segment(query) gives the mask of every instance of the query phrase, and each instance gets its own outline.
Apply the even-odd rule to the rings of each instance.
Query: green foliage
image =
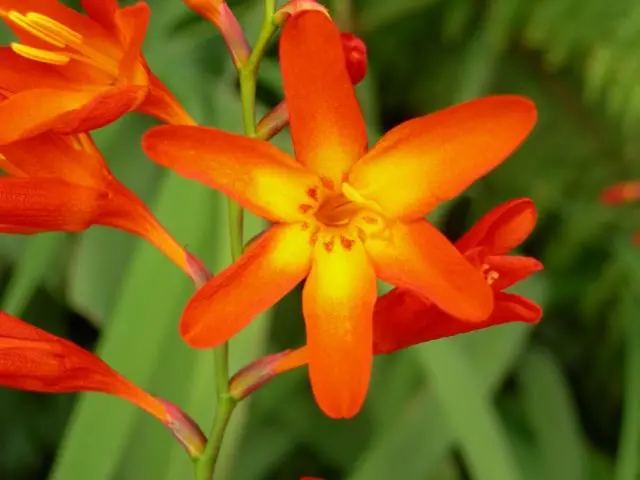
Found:
[[[633,480],[640,474],[640,335],[639,327],[640,251],[630,245],[634,224],[634,207],[611,210],[598,205],[598,191],[617,180],[638,177],[640,98],[640,5],[634,0],[498,0],[490,3],[467,0],[354,0],[351,21],[368,45],[371,72],[358,89],[372,139],[404,119],[490,92],[513,92],[531,96],[539,107],[539,124],[527,143],[511,158],[457,200],[439,210],[433,220],[457,236],[486,211],[509,197],[529,196],[539,208],[539,225],[521,252],[542,259],[546,270],[521,286],[519,292],[544,305],[545,313],[541,326],[507,325],[377,358],[370,394],[363,412],[351,422],[329,421],[315,407],[304,370],[288,373],[254,394],[238,411],[224,445],[219,480],[296,479],[305,474],[348,480],[425,479],[532,480],[542,478],[569,480]],[[211,353],[190,351],[177,336],[177,321],[192,290],[182,273],[148,245],[121,232],[95,228],[82,234],[0,238],[0,277],[3,309],[91,348],[122,373],[150,391],[181,405],[207,429],[214,409]],[[122,401],[97,395],[45,396],[2,390],[0,394],[0,478],[70,480],[189,479],[190,460],[157,422]],[[240,103],[231,66],[217,31],[183,7],[181,0],[149,0],[153,14],[144,50],[150,65],[200,123],[240,132]],[[141,196],[172,234],[219,272],[229,261],[224,198],[158,167],[143,156],[139,136],[154,122],[132,114],[94,135],[117,177]],[[232,372],[264,353],[300,345],[304,339],[298,290],[232,341]],[[260,109],[264,111],[281,99],[280,78],[274,55],[266,60],[260,79]],[[262,15],[260,0],[230,2],[253,41]],[[264,227],[259,219],[247,218],[248,237]],[[288,137],[281,135],[277,145],[289,150]]]

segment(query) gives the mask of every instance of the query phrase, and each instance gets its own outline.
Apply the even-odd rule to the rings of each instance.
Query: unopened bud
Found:
[[[176,439],[181,443],[191,458],[198,458],[202,453],[206,444],[206,437],[196,422],[177,406],[165,400],[157,399],[164,405],[169,419],[164,423],[171,431]]]
[[[346,62],[346,66],[351,80],[354,85],[358,84],[366,75],[368,67],[367,51],[366,46],[360,38],[351,33],[341,33],[342,44]]]
[[[284,370],[278,368],[282,359],[288,356],[292,352],[286,349],[285,351],[263,357],[251,363],[236,373],[231,380],[229,386],[229,394],[237,401],[241,400],[265,384]]]

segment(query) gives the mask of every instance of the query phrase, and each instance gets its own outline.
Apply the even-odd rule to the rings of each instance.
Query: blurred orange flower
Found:
[[[486,320],[474,323],[464,321],[450,315],[417,293],[404,288],[395,288],[378,299],[373,316],[373,354],[386,354],[418,344],[510,322],[537,323],[542,315],[541,307],[521,295],[503,292],[508,288],[543,268],[542,263],[532,257],[506,256],[510,251],[522,243],[529,235],[535,226],[536,212],[533,202],[525,197],[504,203],[488,213],[469,230],[455,245],[483,275],[494,293],[494,309]],[[304,365],[308,360],[308,350],[303,347],[285,356],[279,355],[272,361],[270,376]]]
[[[171,236],[159,223],[141,200],[114,177],[106,165],[103,158],[88,134],[64,135],[49,132],[23,140],[0,146],[0,168],[9,175],[0,177],[0,232],[27,234],[49,231],[62,231],[77,232],[96,224],[114,227],[144,238],[155,246],[192,277],[198,275],[195,261]]]
[[[101,392],[123,398],[154,416],[169,428],[183,444],[190,454],[196,455],[203,449],[204,437],[198,428],[175,406],[151,395],[117,373],[98,357],[67,340],[48,333],[0,310],[0,385],[15,389],[53,393],[86,391]]]
[[[246,326],[258,314],[271,306],[308,275],[303,296],[312,389],[321,408],[331,417],[351,417],[358,412],[368,389],[372,359],[372,316],[377,294],[376,278],[418,292],[455,317],[474,322],[485,321],[493,309],[493,295],[482,274],[423,216],[443,201],[452,198],[504,160],[526,137],[536,121],[536,109],[529,100],[514,96],[487,97],[409,121],[388,132],[369,152],[365,124],[347,70],[339,31],[324,13],[307,12],[291,17],[284,26],[280,44],[280,57],[291,132],[297,161],[266,142],[210,128],[183,126],[158,127],[147,133],[142,143],[148,155],[159,163],[220,190],[249,210],[275,223],[248,247],[242,257],[199,290],[187,305],[179,330],[189,345],[200,349],[222,344]]]
[[[79,133],[102,127],[130,111],[136,110],[153,115],[168,123],[194,123],[166,88],[148,69],[141,53],[150,13],[149,7],[143,2],[120,9],[116,0],[82,0],[87,17],[54,0],[0,0],[0,15],[19,39],[9,47],[0,48],[0,91],[5,99],[0,102],[0,118],[5,119],[0,130],[0,144],[5,144],[51,130],[63,133]]]

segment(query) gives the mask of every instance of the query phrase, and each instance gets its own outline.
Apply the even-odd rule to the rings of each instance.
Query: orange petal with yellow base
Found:
[[[106,192],[93,188],[77,186],[58,179],[33,179],[0,177],[0,225],[7,228],[6,232],[17,233],[34,233],[42,231],[64,231],[75,232],[84,230],[92,224],[107,200]]]
[[[408,224],[398,223],[391,227],[388,239],[367,239],[366,248],[378,275],[382,280],[397,286],[411,289],[431,300],[439,307],[455,317],[474,322],[486,320],[493,307],[493,295],[484,278],[440,232],[426,220],[420,220]]]
[[[359,242],[351,243],[348,248],[338,243],[329,252],[321,241],[315,245],[313,266],[303,290],[303,311],[305,319],[309,361],[309,371],[312,390],[319,406],[331,418],[350,418],[360,410],[367,393],[372,364],[372,317],[376,296],[376,278],[363,247]]]
[[[475,247],[481,246],[486,255],[505,255],[526,240],[533,230],[537,219],[537,213],[533,201],[527,198],[520,198],[508,201],[491,210],[472,226],[470,230],[455,243],[456,247],[461,251],[465,252]]]
[[[267,142],[229,133],[218,129],[190,126],[164,126],[151,129],[143,138],[143,147],[148,156],[161,165],[174,170],[185,177],[199,181],[224,193],[256,214],[273,221],[301,221],[306,219],[304,205],[312,204],[320,191],[321,185],[319,178],[299,165],[290,157]]]
[[[376,202],[389,218],[412,220],[421,218],[432,210],[441,202],[453,198],[508,157],[528,135],[536,121],[536,110],[534,104],[526,98],[509,95],[482,98],[454,106],[423,117],[407,121],[391,130],[353,167],[348,181],[364,198]]]
[[[215,276],[191,298],[182,316],[180,324],[180,332],[185,341],[193,348],[210,348],[227,341],[252,321],[254,317],[267,309],[278,301],[304,278],[310,270],[311,256],[310,232],[300,224],[281,224],[272,227],[249,245],[240,259]]]
[[[345,67],[346,63],[340,32],[328,16],[323,13],[312,11],[292,16],[285,23],[280,42],[280,59],[286,103],[290,118],[290,129],[297,160],[318,174],[330,180],[337,186],[342,182],[353,164],[366,152],[368,142],[365,124],[356,98],[350,77]]]

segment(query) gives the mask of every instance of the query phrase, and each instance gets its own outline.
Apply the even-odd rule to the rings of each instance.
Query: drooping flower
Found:
[[[69,392],[100,392],[120,397],[139,407],[155,417],[167,426],[192,456],[196,456],[202,451],[205,441],[204,436],[198,427],[177,407],[168,402],[153,396],[120,375],[95,355],[64,339],[51,334],[10,315],[0,311],[0,385],[15,389],[40,392],[56,393]]]
[[[391,353],[414,345],[510,322],[537,323],[542,313],[540,306],[520,295],[503,291],[543,268],[543,264],[534,258],[506,255],[527,238],[535,226],[536,212],[533,202],[525,198],[505,202],[488,213],[469,230],[456,244],[461,253],[481,272],[493,291],[494,307],[490,316],[484,321],[473,323],[455,318],[424,297],[406,288],[395,288],[378,299],[373,313],[373,354]],[[272,354],[273,361],[269,362],[270,372],[262,372],[262,384],[275,375],[308,363],[308,350],[304,347],[286,354]]]
[[[0,89],[4,99],[0,103],[0,118],[5,119],[0,130],[0,144],[5,144],[51,130],[62,133],[79,133],[102,127],[130,111],[136,110],[153,115],[168,123],[194,123],[167,89],[149,70],[140,52],[150,14],[149,7],[143,2],[120,9],[116,0],[82,0],[87,17],[54,0],[0,0],[0,16],[16,35],[18,40],[9,47],[0,48]]]
[[[0,177],[0,232],[30,234],[48,231],[81,231],[93,225],[105,225],[123,230],[146,239],[160,250],[198,283],[202,282],[204,273],[195,259],[191,257],[161,225],[140,199],[116,179],[109,170],[97,148],[88,134],[64,135],[48,132],[34,137],[0,146],[0,168],[8,175]]]
[[[625,181],[619,182],[604,189],[601,194],[601,199],[604,204],[609,205],[618,205],[626,203],[637,202],[640,198],[640,181],[630,180],[632,181]]]
[[[366,130],[347,70],[340,35],[334,24],[323,13],[309,12],[291,17],[285,24],[280,43],[280,58],[296,161],[268,143],[210,128],[182,126],[157,127],[146,134],[142,146],[153,160],[221,191],[250,210],[275,224],[248,246],[241,258],[214,278],[192,297],[181,318],[180,331],[189,346],[206,349],[224,343],[307,276],[303,296],[312,389],[321,408],[331,417],[352,417],[359,410],[368,388],[372,358],[372,316],[377,295],[376,278],[418,292],[452,315],[474,323],[486,320],[493,309],[493,295],[484,278],[423,216],[444,200],[452,198],[505,159],[524,140],[536,121],[535,107],[529,100],[515,96],[487,97],[406,122],[387,133],[368,153]]]

